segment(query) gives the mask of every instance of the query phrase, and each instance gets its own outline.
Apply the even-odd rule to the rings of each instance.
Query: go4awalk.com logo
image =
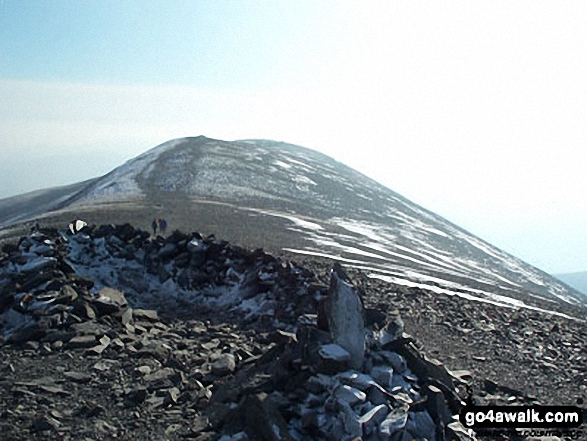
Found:
[[[575,428],[580,426],[583,422],[583,410],[574,406],[466,406],[461,410],[460,417],[460,421],[465,427],[473,429],[483,428]]]

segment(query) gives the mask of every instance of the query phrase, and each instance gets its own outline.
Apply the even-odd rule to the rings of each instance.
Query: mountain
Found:
[[[102,177],[70,186],[0,200],[0,224],[4,237],[19,234],[35,219],[44,224],[63,225],[78,217],[95,224],[129,222],[148,230],[153,217],[165,217],[171,228],[210,234],[250,247],[262,247],[274,253],[336,260],[367,274],[370,278],[511,308],[521,307],[555,313],[584,316],[585,297],[546,273],[508,254],[352,169],[327,156],[306,148],[285,143],[265,140],[220,141],[200,136],[169,141],[142,154]]]
[[[554,276],[576,290],[582,293],[587,297],[587,271],[582,271],[584,272],[579,272],[559,274],[555,274]]]

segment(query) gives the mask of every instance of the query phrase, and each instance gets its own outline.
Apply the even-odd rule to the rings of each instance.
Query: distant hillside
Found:
[[[571,273],[559,274],[553,275],[557,278],[578,291],[582,292],[587,298],[587,270],[582,272],[577,272]]]
[[[311,149],[282,142],[263,140],[221,141],[200,136],[169,141],[134,158],[102,177],[68,187],[0,200],[0,237],[19,235],[31,225],[24,222],[38,220],[44,225],[64,226],[76,216],[95,224],[130,223],[148,230],[154,217],[165,217],[171,229],[212,233],[243,246],[299,256],[333,259],[364,272],[371,278],[510,308],[521,307],[584,316],[582,309],[587,302],[582,295],[544,272],[497,248],[347,166]],[[402,164],[390,164],[390,170]]]

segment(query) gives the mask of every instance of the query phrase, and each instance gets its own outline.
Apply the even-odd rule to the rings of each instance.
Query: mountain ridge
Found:
[[[218,234],[234,242],[290,254],[327,258],[347,263],[381,280],[432,289],[444,294],[461,296],[502,306],[538,308],[562,313],[585,304],[584,297],[544,272],[525,263],[347,166],[323,154],[301,146],[266,140],[221,141],[201,136],[175,139],[159,145],[128,161],[102,177],[71,186],[73,192],[36,209],[34,218],[49,222],[65,222],[76,216],[98,223],[132,220],[147,229],[153,217],[167,217],[172,227]]]

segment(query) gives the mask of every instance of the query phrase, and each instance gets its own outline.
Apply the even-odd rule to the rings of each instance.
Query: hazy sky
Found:
[[[222,0],[158,1],[0,0],[0,197],[91,178],[106,173],[129,158],[172,138],[201,135],[227,140],[261,138],[286,141],[319,150],[359,170],[415,202],[505,250],[551,273],[587,270],[587,1],[462,1],[456,2],[307,0],[283,1]]]

